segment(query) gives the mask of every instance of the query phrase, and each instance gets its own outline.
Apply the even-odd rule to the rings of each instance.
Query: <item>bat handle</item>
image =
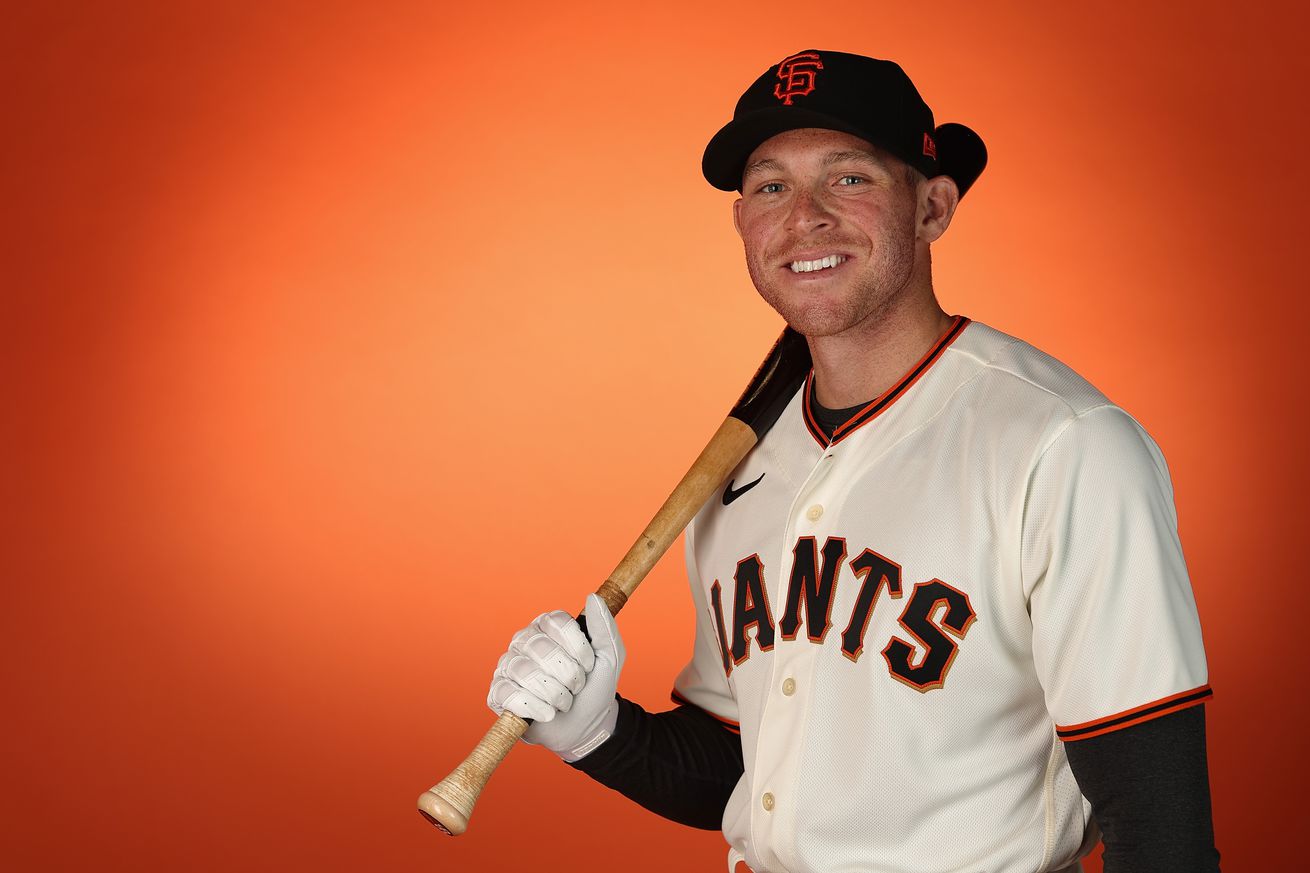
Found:
[[[469,755],[446,778],[423,793],[418,799],[418,808],[421,814],[448,835],[457,836],[465,831],[475,803],[496,768],[512,749],[528,728],[529,722],[506,710],[498,718]]]
[[[509,753],[532,722],[505,710],[464,761],[451,774],[419,796],[418,809],[425,818],[449,836],[458,836],[465,832],[475,803],[497,767]],[[607,604],[612,614],[617,614],[629,596],[613,580],[607,580],[597,593]],[[585,627],[585,617],[579,616],[577,620]]]
[[[709,499],[756,442],[757,436],[750,425],[729,416],[614,571],[597,592],[613,615],[620,611],[638,585],[704,503]],[[473,806],[495,769],[526,731],[528,722],[508,712],[503,712],[472,753],[445,779],[421,795],[418,802],[420,812],[448,835],[457,836],[466,830]]]

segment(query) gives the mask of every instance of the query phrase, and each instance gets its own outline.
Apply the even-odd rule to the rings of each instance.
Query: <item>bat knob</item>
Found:
[[[418,808],[420,812],[427,820],[449,836],[457,836],[463,833],[467,828],[469,818],[433,791],[429,790],[424,792],[418,799]]]

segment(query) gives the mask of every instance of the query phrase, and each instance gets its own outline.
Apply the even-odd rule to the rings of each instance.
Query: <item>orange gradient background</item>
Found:
[[[511,633],[545,608],[575,609],[611,568],[718,423],[781,326],[750,288],[724,195],[699,178],[699,154],[748,82],[780,56],[811,46],[896,58],[943,121],[966,122],[986,138],[993,160],[933,254],[942,305],[1027,339],[1078,369],[1150,429],[1169,459],[1217,696],[1208,706],[1217,837],[1227,870],[1290,869],[1302,852],[1305,571],[1292,558],[1306,531],[1304,378],[1305,23],[1267,3],[1165,5],[769,3],[718,4],[490,3],[43,4],[7,10],[4,35],[5,370],[4,853],[9,870],[720,870],[722,837],[660,821],[533,748],[518,749],[491,783],[464,838],[446,839],[418,818],[413,799],[461,758],[488,724],[486,680]],[[620,619],[630,655],[622,692],[658,710],[691,647],[691,609],[678,556],[668,558]]]

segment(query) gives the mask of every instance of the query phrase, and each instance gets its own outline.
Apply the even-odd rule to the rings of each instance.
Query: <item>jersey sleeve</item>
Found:
[[[729,681],[724,662],[724,650],[720,643],[720,630],[714,609],[710,605],[696,564],[694,544],[696,525],[694,521],[687,529],[685,536],[687,574],[696,613],[695,639],[692,658],[676,677],[672,696],[675,702],[691,704],[703,710],[735,732],[740,731],[737,703]]]
[[[1198,704],[1210,695],[1200,625],[1179,540],[1172,488],[1162,453],[1139,424],[1117,407],[1101,406],[1073,418],[1055,436],[1032,468],[1025,497],[1021,550],[1022,572],[1032,620],[1034,662],[1058,735],[1066,742],[1100,735]]]

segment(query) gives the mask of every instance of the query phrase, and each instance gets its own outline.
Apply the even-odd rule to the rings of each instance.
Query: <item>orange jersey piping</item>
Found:
[[[814,377],[813,369],[808,376],[803,389],[803,419],[812,436],[825,448],[839,442],[884,412],[923,376],[970,323],[970,319],[957,315],[949,327],[918,362],[893,386],[858,412],[848,421],[835,430],[830,442],[817,422],[811,409]]]
[[[1056,726],[1057,736],[1064,741],[1075,741],[1102,735],[1179,711],[1204,702],[1213,695],[1209,684],[1176,694],[1118,713],[1087,722],[1068,726]]]

